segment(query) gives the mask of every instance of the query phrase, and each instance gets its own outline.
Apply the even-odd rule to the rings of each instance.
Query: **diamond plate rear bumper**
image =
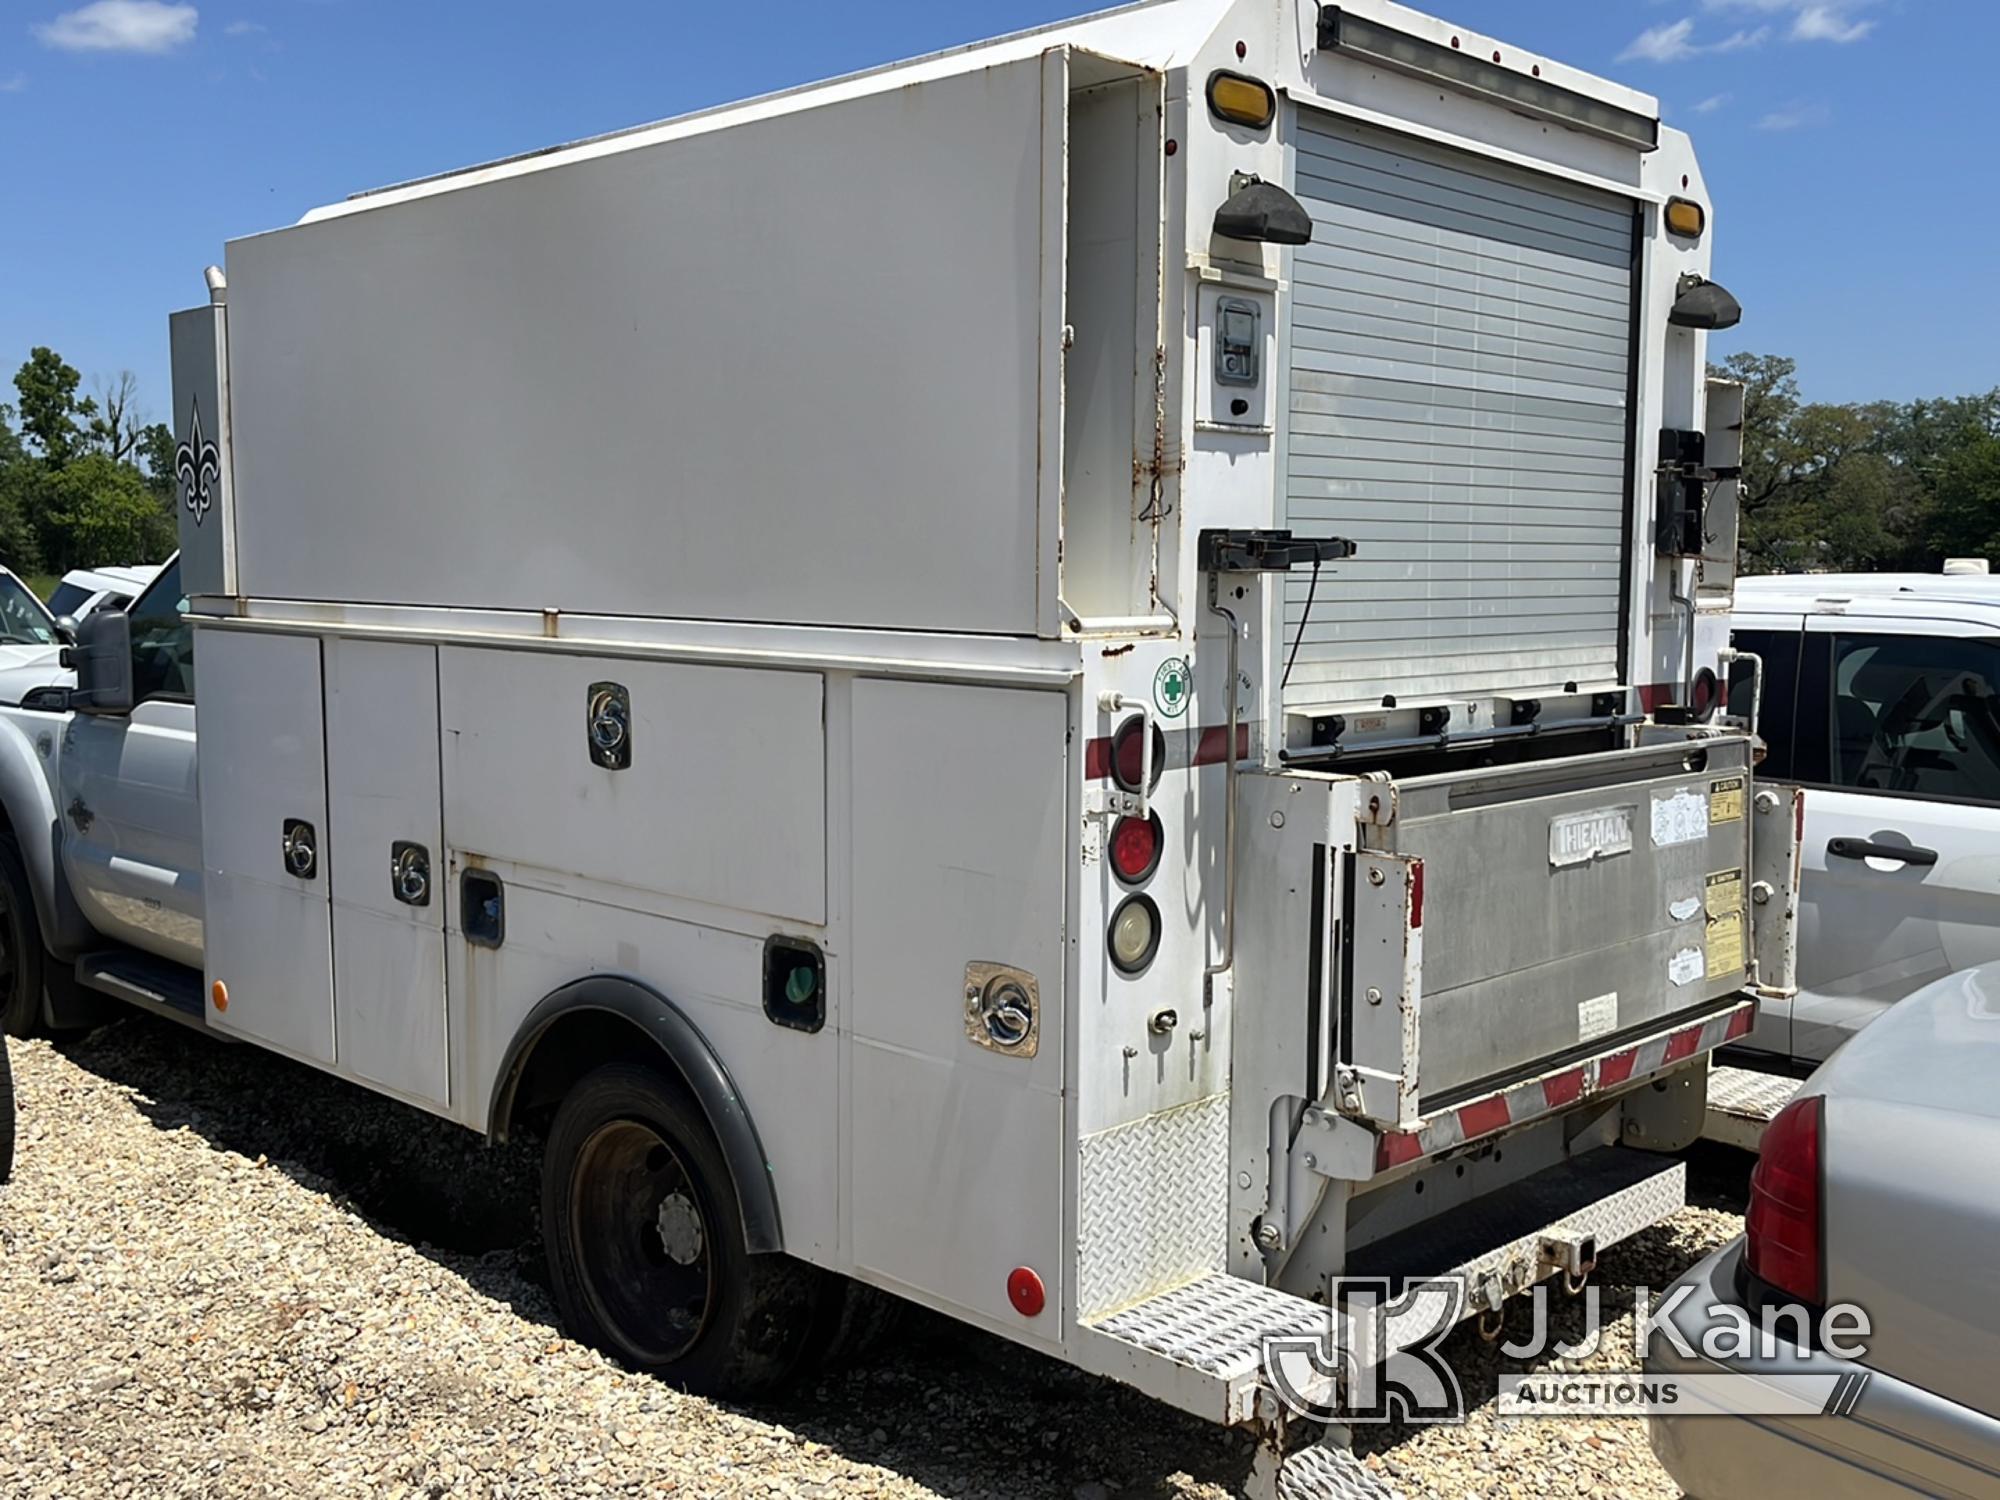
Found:
[[[1801,1085],[1798,1079],[1741,1068],[1717,1066],[1709,1074],[1704,1138],[1752,1152],[1757,1151],[1764,1128],[1788,1104]]]

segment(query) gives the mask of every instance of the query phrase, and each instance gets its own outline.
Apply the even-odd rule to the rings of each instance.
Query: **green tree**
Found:
[[[37,345],[15,375],[14,384],[19,395],[18,412],[24,435],[33,443],[43,462],[53,469],[63,468],[84,450],[89,423],[98,416],[95,401],[77,396],[82,376],[50,348]]]
[[[147,485],[172,513],[177,482],[175,464],[176,445],[172,432],[164,423],[154,423],[140,429],[137,450],[145,465]]]
[[[174,546],[173,522],[135,467],[93,452],[47,475],[39,500],[47,516],[42,528],[45,566],[59,573],[78,566],[160,559]]]
[[[1942,461],[1937,478],[1934,539],[1942,555],[2000,559],[2000,436],[1976,433],[1955,452]]]

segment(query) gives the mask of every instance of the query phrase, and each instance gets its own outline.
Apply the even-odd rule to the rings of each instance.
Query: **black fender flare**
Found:
[[[495,1082],[489,1110],[488,1133],[495,1140],[504,1139],[518,1086],[538,1044],[558,1019],[579,1012],[597,1012],[623,1018],[652,1039],[673,1065],[706,1116],[733,1180],[741,1212],[745,1248],[752,1254],[783,1251],[781,1223],[770,1164],[742,1098],[720,1057],[688,1016],[663,995],[634,980],[614,975],[596,975],[572,982],[549,994],[532,1009],[511,1040]]]

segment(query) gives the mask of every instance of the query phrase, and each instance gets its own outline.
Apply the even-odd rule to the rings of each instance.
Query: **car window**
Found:
[[[129,609],[135,702],[153,698],[194,698],[192,625],[187,616],[187,601],[181,590],[179,564],[177,557]]]
[[[1761,767],[1762,774],[1783,778],[1792,777],[1796,750],[1795,711],[1801,640],[1799,628],[1785,629],[1737,629],[1731,634],[1734,648],[1761,657],[1763,665],[1762,701],[1757,716],[1759,733],[1768,750]],[[1734,718],[1750,719],[1753,672],[1750,662],[1739,660],[1732,664],[1728,686],[1727,711]]]
[[[2000,803],[2000,641],[1912,635],[1839,634],[1834,640],[1831,702],[1832,780],[1837,786],[1926,798]]]
[[[57,616],[74,615],[80,606],[91,597],[91,591],[73,583],[63,582],[51,593],[48,603],[49,609]]]
[[[0,643],[54,645],[57,640],[53,625],[53,618],[39,601],[16,578],[0,574]]]

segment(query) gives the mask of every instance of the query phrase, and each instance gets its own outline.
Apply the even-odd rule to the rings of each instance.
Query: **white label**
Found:
[[[1703,953],[1699,948],[1690,947],[1680,950],[1668,962],[1668,977],[1675,986],[1684,986],[1703,977],[1706,971]]]
[[[1611,992],[1579,1003],[1578,1008],[1578,1041],[1588,1041],[1616,1030],[1618,1013],[1618,992]]]
[[[1549,829],[1549,858],[1551,865],[1559,868],[1581,864],[1630,851],[1634,845],[1635,807],[1621,806],[1561,815],[1551,819]]]
[[[1668,911],[1671,919],[1677,923],[1687,921],[1703,910],[1703,901],[1695,896],[1669,902]]]
[[[1705,789],[1684,788],[1671,792],[1653,794],[1651,835],[1654,846],[1669,847],[1705,839],[1709,829],[1709,802]]]

